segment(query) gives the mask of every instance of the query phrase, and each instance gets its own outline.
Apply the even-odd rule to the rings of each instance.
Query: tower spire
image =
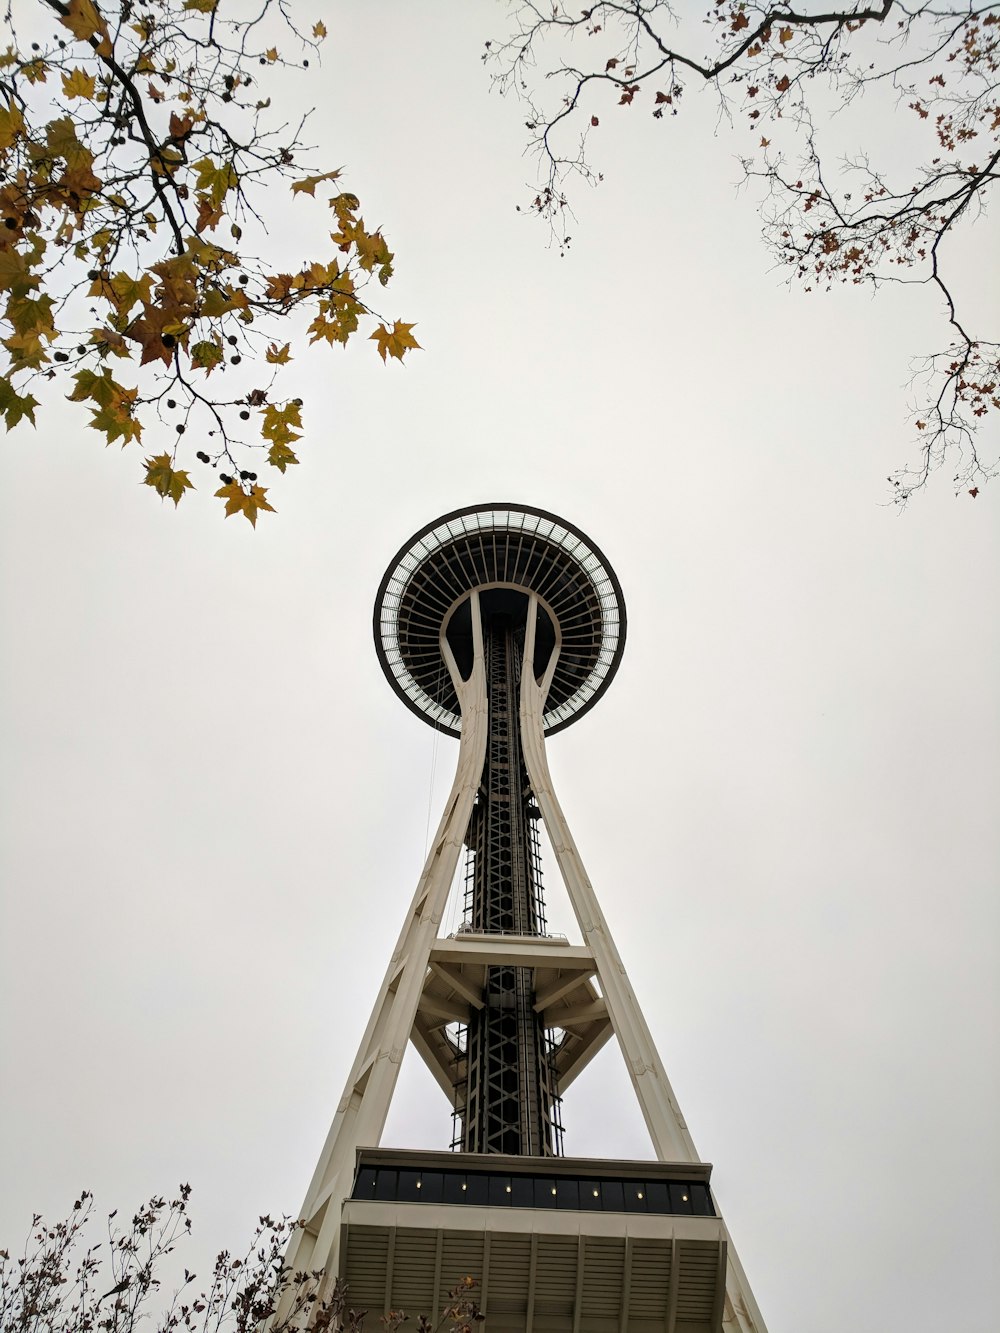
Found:
[[[490,1333],[767,1333],[709,1186],[712,1167],[700,1160],[554,791],[544,741],[596,704],[617,671],[625,641],[625,609],[620,586],[602,553],[584,534],[552,513],[500,503],[457,511],[422,530],[398,553],[383,579],[375,609],[375,643],[388,681],[412,710],[460,741],[455,780],[303,1207],[304,1226],[287,1258],[293,1266],[347,1279],[352,1305],[438,1312],[445,1292],[467,1274],[479,1278]],[[582,1069],[612,1035],[617,1038],[658,1160],[625,1162],[562,1157],[558,1102]],[[460,1127],[455,1152],[393,1151],[379,1145],[406,1042],[412,1040],[455,1109]],[[543,821],[581,933],[581,945],[547,934],[536,841],[538,818]],[[441,939],[439,929],[463,846],[468,860],[466,917],[457,934]]]

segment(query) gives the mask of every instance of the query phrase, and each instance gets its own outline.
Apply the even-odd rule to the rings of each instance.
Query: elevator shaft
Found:
[[[488,742],[482,780],[466,840],[472,871],[467,897],[467,929],[490,934],[544,935],[545,919],[537,849],[537,816],[522,756],[519,716],[520,673],[524,644],[524,621],[503,611],[482,617],[489,714]],[[559,1153],[561,1133],[556,1115],[558,1091],[547,1039],[540,1016],[534,1009],[534,975],[531,968],[492,966],[487,971],[482,1008],[472,1013],[467,1030],[465,1099],[461,1115],[460,1149],[467,1152],[546,1156]]]

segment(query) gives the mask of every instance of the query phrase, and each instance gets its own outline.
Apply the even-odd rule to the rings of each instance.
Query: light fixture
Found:
[[[638,1191],[637,1194],[637,1198],[641,1200],[644,1196],[642,1191]]]
[[[688,1195],[683,1193],[682,1197],[682,1201],[688,1201]]]
[[[467,1190],[467,1184],[463,1183],[461,1187],[463,1192]]]
[[[555,1196],[557,1192],[557,1191],[556,1187],[552,1187],[551,1192],[552,1195]]]
[[[416,1182],[416,1187],[418,1190],[422,1188],[422,1184],[421,1180]]]
[[[593,1190],[593,1194],[594,1198],[599,1196],[599,1192],[598,1188]]]
[[[511,1186],[508,1184],[506,1187],[506,1191],[508,1194],[511,1193]]]

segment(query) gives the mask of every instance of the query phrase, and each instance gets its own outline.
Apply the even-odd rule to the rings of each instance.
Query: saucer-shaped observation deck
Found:
[[[469,640],[468,595],[474,590],[494,590],[482,598],[502,614],[517,614],[518,593],[535,592],[545,613],[540,619],[535,665],[539,674],[557,637],[560,651],[544,713],[544,730],[550,734],[567,726],[599,699],[617,670],[625,644],[626,614],[620,583],[602,553],[579,529],[554,514],[514,504],[499,503],[459,509],[433,522],[408,541],[392,560],[379,588],[374,611],[374,633],[377,652],[387,679],[406,704],[432,725],[457,737],[462,726],[458,700],[439,647],[443,625],[461,667],[464,646]]]

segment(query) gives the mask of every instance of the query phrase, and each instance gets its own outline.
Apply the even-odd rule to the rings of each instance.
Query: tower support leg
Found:
[[[336,1275],[341,1203],[351,1190],[357,1148],[379,1144],[405,1049],[412,1032],[433,944],[436,940],[483,771],[488,733],[487,695],[478,593],[471,593],[475,653],[469,680],[463,680],[442,631],[441,648],[459,698],[463,722],[456,776],[418,885],[300,1213],[306,1227],[297,1233],[286,1255],[286,1263],[298,1271],[325,1269],[328,1283]]]

